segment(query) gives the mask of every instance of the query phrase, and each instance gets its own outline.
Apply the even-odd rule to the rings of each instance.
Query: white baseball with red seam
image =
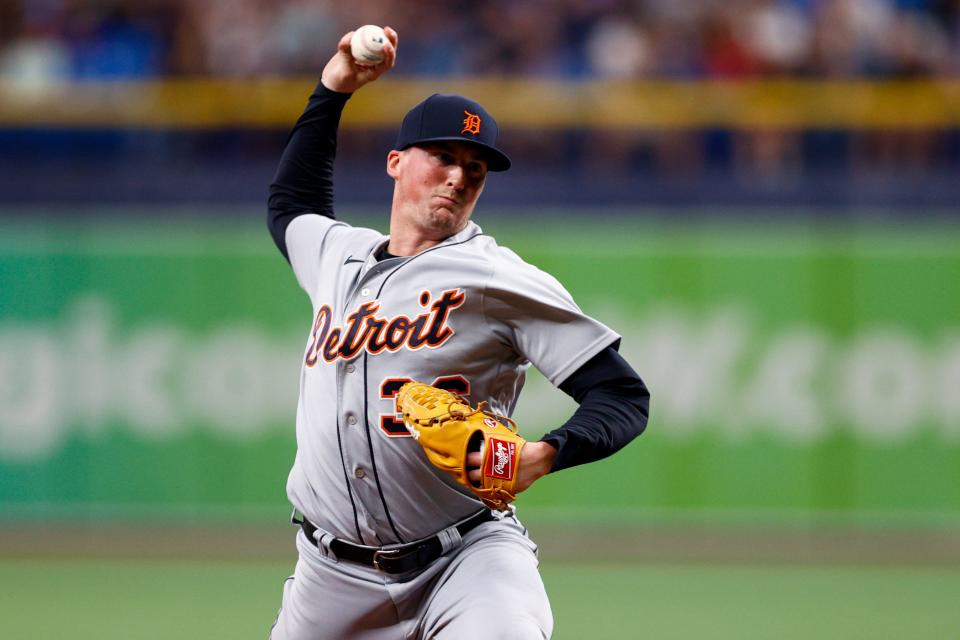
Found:
[[[350,43],[352,56],[358,63],[368,65],[375,65],[383,61],[384,57],[383,48],[387,41],[387,37],[383,29],[375,25],[364,25],[354,32]]]

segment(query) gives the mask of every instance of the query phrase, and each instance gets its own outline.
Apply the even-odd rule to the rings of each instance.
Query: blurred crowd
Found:
[[[51,78],[105,78],[203,74],[234,76],[317,72],[340,34],[364,23],[390,24],[402,35],[399,74],[521,74],[560,77],[733,77],[779,75],[826,77],[898,77],[923,75],[956,76],[960,70],[960,0],[493,0],[480,2],[459,0],[67,0],[0,0],[0,76]]]
[[[481,0],[58,0],[0,0],[0,80],[28,87],[69,80],[197,76],[244,77],[319,73],[342,33],[368,23],[394,26],[400,34],[400,57],[393,76],[481,74],[561,78],[861,78],[960,77],[960,0]],[[693,179],[719,167],[776,189],[814,170],[829,175],[849,168],[850,175],[894,176],[899,184],[906,176],[944,174],[952,185],[960,159],[960,132],[953,128],[852,129],[828,131],[755,126],[724,130],[628,130],[568,131],[562,136],[544,136],[535,130],[514,132],[512,151],[535,158],[538,167],[548,158],[573,159],[577,171],[592,176],[645,176]]]

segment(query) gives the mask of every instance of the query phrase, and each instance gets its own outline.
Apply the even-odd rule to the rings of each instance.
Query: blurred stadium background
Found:
[[[960,635],[960,131],[960,1],[951,0],[568,0],[518,2],[261,0],[0,0],[0,636],[26,638],[265,638],[295,556],[283,486],[292,455],[297,366],[310,311],[263,226],[266,191],[287,134],[340,34],[363,23],[390,24],[400,32],[399,64],[390,76],[352,98],[343,126],[337,173],[339,217],[385,229],[391,183],[382,170],[399,118],[432,91],[467,92],[496,113],[516,169],[491,178],[475,219],[526,258],[559,277],[584,307],[624,334],[623,350],[653,388],[650,431],[610,461],[551,476],[522,497],[519,511],[541,544],[544,576],[553,599],[558,638],[946,638]],[[533,375],[516,416],[534,438],[573,410],[565,396]]]

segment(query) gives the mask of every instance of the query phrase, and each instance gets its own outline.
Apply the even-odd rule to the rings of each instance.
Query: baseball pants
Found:
[[[309,542],[301,530],[296,536],[299,556],[294,575],[285,581],[281,608],[269,640],[445,640],[540,640],[551,637],[553,623],[551,609],[538,569],[537,548],[518,521],[510,516],[478,526],[464,536],[461,547],[448,553],[419,573],[391,575],[355,563],[338,561],[332,553]]]

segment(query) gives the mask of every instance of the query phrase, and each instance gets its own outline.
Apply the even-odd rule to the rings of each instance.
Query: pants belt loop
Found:
[[[330,543],[336,538],[330,533],[319,529],[313,534],[318,548],[324,556],[331,561],[338,562],[339,558],[331,548]]]
[[[336,539],[333,534],[317,527],[311,523],[309,523],[311,529],[313,529],[311,542],[315,544],[318,550],[324,557],[334,562],[339,562],[339,558],[331,547],[331,542]],[[299,526],[308,540],[307,531],[303,526],[307,521],[304,515],[294,508],[291,518],[292,523]]]
[[[447,553],[449,550],[457,548],[462,545],[462,538],[455,524],[454,525],[443,530],[436,534],[441,544],[443,554]]]

